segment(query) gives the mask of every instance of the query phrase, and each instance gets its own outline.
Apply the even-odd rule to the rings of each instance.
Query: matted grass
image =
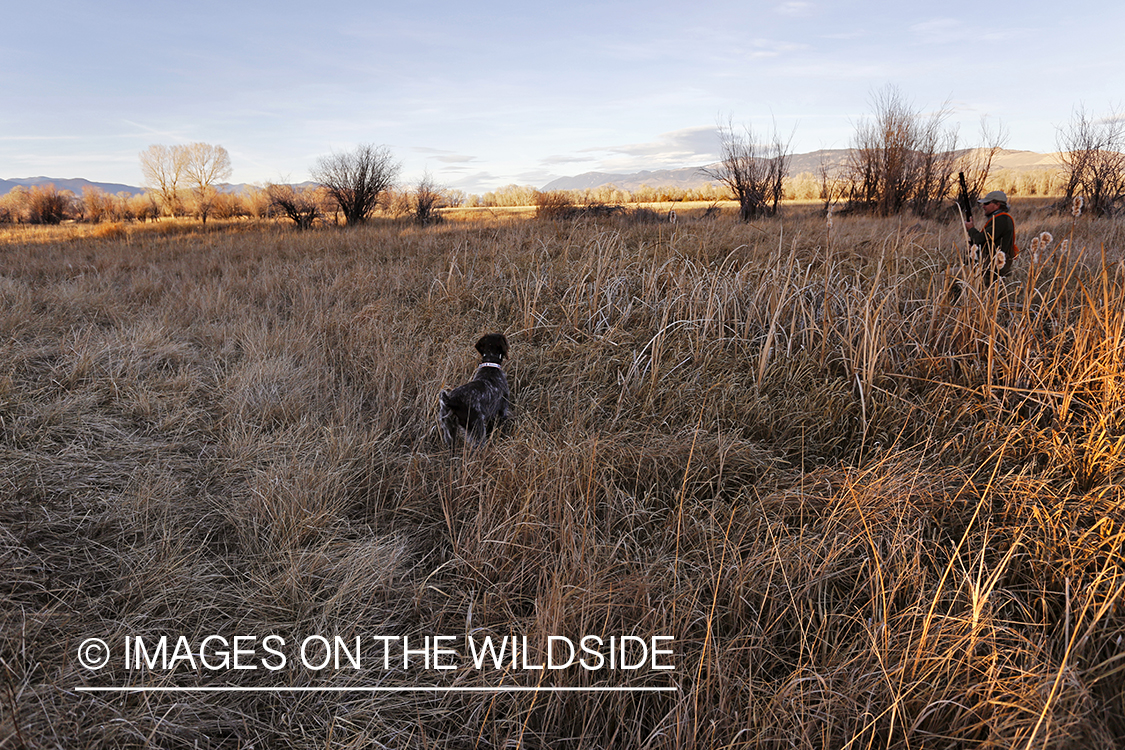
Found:
[[[121,229],[99,237],[65,228],[7,232],[0,258],[0,747],[708,747],[1118,747],[1125,742],[1125,472],[1125,275],[1120,224],[1058,216],[1017,204],[1021,240],[1048,230],[1056,240],[995,290],[970,289],[952,306],[944,289],[960,228],[946,223],[836,217],[831,232],[810,206],[746,227],[726,218],[658,223],[454,220],[425,230],[394,224],[303,232],[246,224]],[[126,669],[118,655],[99,672],[79,665],[79,643],[99,637],[118,650],[128,635],[200,641],[209,636],[401,636],[526,637],[534,665],[553,636],[671,636],[673,670],[402,669]],[[480,449],[451,457],[434,433],[437,392],[472,373],[476,337],[496,329],[509,335],[514,418],[508,431]],[[152,687],[674,687],[674,692],[347,692],[87,693],[78,687],[130,685]]]

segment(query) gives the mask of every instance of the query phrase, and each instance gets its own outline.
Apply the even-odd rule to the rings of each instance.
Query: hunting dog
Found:
[[[474,346],[481,355],[481,362],[469,382],[451,390],[443,390],[439,396],[439,422],[444,442],[452,448],[460,429],[464,429],[471,442],[481,444],[492,431],[507,419],[509,404],[509,388],[506,377],[501,367],[508,354],[508,344],[504,335],[499,333],[484,335]]]

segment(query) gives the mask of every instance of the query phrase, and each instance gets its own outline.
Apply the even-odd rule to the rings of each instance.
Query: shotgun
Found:
[[[963,172],[958,172],[959,190],[959,195],[957,201],[963,212],[963,220],[968,222],[972,217],[972,203],[970,198],[966,179]]]

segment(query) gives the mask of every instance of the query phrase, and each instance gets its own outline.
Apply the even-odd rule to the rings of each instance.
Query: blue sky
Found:
[[[873,92],[894,84],[922,110],[949,102],[962,145],[975,145],[982,117],[1009,130],[1008,148],[1054,151],[1056,131],[1080,104],[1095,114],[1107,113],[1125,100],[1125,5],[1117,0],[1064,4],[1035,1],[1007,4],[782,1],[760,2],[444,2],[254,2],[198,0],[194,3],[51,1],[6,7],[0,45],[0,178],[48,176],[140,185],[138,154],[150,145],[202,141],[224,146],[231,155],[234,183],[306,179],[317,157],[363,143],[386,144],[403,164],[403,181],[414,181],[427,170],[438,183],[477,194],[512,182],[540,187],[556,177],[590,171],[621,171],[698,166],[716,159],[715,123],[730,120],[765,133],[775,121],[797,153],[848,146],[855,124],[869,111]]]

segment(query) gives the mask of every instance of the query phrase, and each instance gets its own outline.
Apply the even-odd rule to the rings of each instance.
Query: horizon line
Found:
[[[602,174],[618,176],[630,176],[645,172],[678,171],[704,169],[707,165],[696,166],[648,166],[624,172],[607,167],[594,168],[580,173],[554,177],[547,184],[561,180],[571,179],[592,174]],[[41,175],[18,177],[0,177],[0,181],[20,183],[24,181],[40,180],[57,181],[83,181],[96,184],[117,185],[146,192],[151,189],[141,185],[96,178],[82,177],[60,177]],[[1060,151],[1043,151],[1005,146],[1000,148],[1000,152],[1017,153],[1030,153],[1045,157],[1056,156]],[[807,156],[821,152],[846,152],[852,150],[852,146],[831,148],[823,147],[807,151],[790,153],[789,157]],[[238,182],[219,183],[228,187],[239,187],[256,186],[270,181],[254,180]],[[511,184],[516,184],[521,187],[535,187],[534,185],[519,183],[507,183],[493,188],[476,188],[481,195],[503,189]],[[954,149],[951,153],[983,150],[984,147],[975,146]],[[314,182],[310,179],[297,182],[290,182],[285,184],[301,185]],[[457,188],[469,194],[478,194],[474,190],[466,188]],[[721,159],[710,164],[718,163]]]

